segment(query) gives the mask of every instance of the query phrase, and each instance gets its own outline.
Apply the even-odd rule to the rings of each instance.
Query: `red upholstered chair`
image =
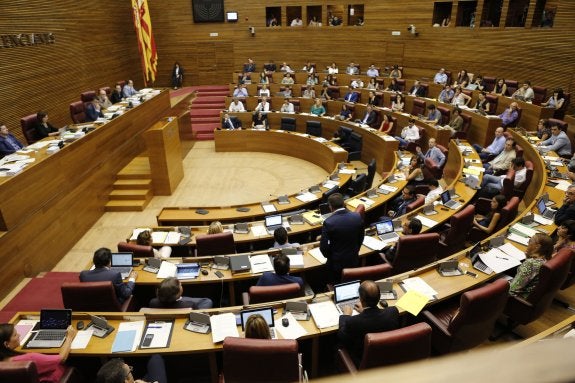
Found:
[[[204,235],[198,235],[196,238],[196,256],[204,256],[215,255],[232,254],[236,252],[235,247],[235,243],[233,233],[229,232],[225,232],[223,233]]]
[[[445,125],[449,124],[450,118],[450,109],[446,107],[438,105],[436,108],[441,113],[442,117],[440,121],[439,122],[440,125]]]
[[[378,265],[353,268],[346,268],[342,270],[341,278],[342,282],[357,280],[363,281],[366,280],[379,280],[391,276],[392,268],[388,263],[378,264]]]
[[[270,302],[302,297],[302,289],[298,283],[290,283],[286,284],[273,286],[251,286],[247,293],[242,293],[243,304],[246,305],[266,302]]]
[[[425,114],[426,106],[426,101],[422,99],[416,98],[413,101],[413,105],[411,113],[414,116],[424,115]]]
[[[520,185],[516,187],[514,185],[513,194],[513,195],[518,197],[522,199],[524,195],[526,190],[530,184],[531,180],[532,180],[533,176],[534,169],[533,164],[531,161],[525,161],[526,173],[526,180]]]
[[[382,256],[383,260],[392,265],[394,275],[418,268],[428,264],[436,260],[439,247],[439,233],[423,233],[425,234],[408,235],[400,237],[397,244],[396,253],[393,262],[388,262],[384,254]]]
[[[94,91],[88,91],[81,93],[81,101],[84,102],[91,102],[96,96],[96,92]]]
[[[551,304],[555,295],[566,279],[571,267],[572,255],[572,251],[563,251],[563,248],[551,259],[545,262],[541,267],[538,276],[538,281],[537,285],[527,298],[515,296],[510,296],[503,313],[509,318],[509,325],[520,324],[525,325],[539,318]]]
[[[501,192],[508,200],[513,196],[514,184],[515,174],[515,170],[511,168],[507,171],[507,172],[503,181]]]
[[[124,312],[132,308],[132,296],[120,305],[112,282],[107,281],[105,282],[66,282],[61,285],[61,290],[64,306],[65,308],[84,312],[89,311],[98,312]]]
[[[328,89],[329,94],[330,94],[333,99],[337,99],[341,97],[340,89],[339,86],[329,86]]]
[[[125,86],[126,82],[125,80],[120,80],[116,82],[116,85],[120,85],[123,88]]]
[[[134,257],[139,258],[145,258],[154,257],[154,254],[152,246],[146,246],[123,242],[118,242],[117,247],[119,252],[132,252]]]
[[[572,263],[571,261],[571,267],[566,278],[565,282],[561,285],[561,290],[565,290],[566,289],[574,284],[575,284],[575,260],[572,259],[575,255],[571,250]],[[567,251],[569,249],[563,249],[563,251]]]
[[[453,80],[452,79],[452,72],[447,70],[446,69],[445,73],[447,76],[447,80],[446,84],[452,84]]]
[[[21,118],[20,122],[22,130],[23,135],[26,139],[28,145],[32,144],[37,141],[35,126],[37,122],[37,114],[32,114]]]
[[[71,118],[74,124],[77,124],[86,122],[86,119],[84,103],[81,101],[72,102],[69,106]]]
[[[516,145],[515,149],[516,153],[516,157],[524,157],[524,150],[522,146],[520,145]]]
[[[547,89],[546,87],[538,86],[533,86],[532,88],[534,92],[534,95],[533,104],[537,105],[541,105],[541,103],[547,101]]]
[[[421,195],[418,195],[415,201],[407,205],[406,209],[406,213],[412,212],[414,210],[422,206],[423,206],[425,200],[425,196]]]
[[[496,95],[490,94],[486,94],[486,99],[489,103],[489,113],[487,113],[491,115],[495,115],[497,114],[498,100],[498,96]]]
[[[484,90],[486,92],[491,92],[494,88],[496,83],[496,79],[495,77],[491,77],[485,76],[484,78],[483,76]]]
[[[562,120],[554,118],[549,118],[548,120],[549,126],[557,125],[562,131],[567,132],[568,127],[568,123]]]
[[[365,222],[365,206],[364,204],[360,204],[356,207],[355,212],[359,214],[362,219],[363,222]]]
[[[500,219],[493,232],[497,232],[511,223],[516,217],[518,213],[518,208],[520,200],[518,197],[512,197],[507,203],[505,207],[502,210]],[[479,198],[475,204],[477,213],[480,214],[485,215],[489,212],[491,199],[483,198]],[[470,242],[477,242],[482,240],[488,236],[486,233],[476,228],[472,228],[469,233],[468,240]]]
[[[432,339],[432,348],[441,354],[473,348],[488,339],[492,332],[498,317],[503,313],[508,297],[509,283],[503,278],[462,294],[459,302],[455,300],[448,301],[422,313],[426,322],[430,324],[433,330]]]
[[[425,158],[424,163],[423,173],[425,178],[427,179],[432,178],[438,179],[438,180],[442,178],[442,168],[438,166],[438,165],[433,159],[429,158]]]
[[[111,87],[107,86],[105,87],[99,88],[105,91],[108,96],[110,96],[111,92]]]
[[[420,84],[423,89],[424,89],[423,93],[423,97],[427,97],[429,89],[429,84],[425,83],[422,83]]]
[[[403,92],[405,92],[406,86],[406,80],[404,79],[396,79],[396,81],[400,91]]]
[[[468,132],[471,125],[472,117],[464,114],[463,113],[459,115],[462,117],[463,121],[462,129],[460,131],[456,132],[452,138],[464,140],[467,139],[467,132]]]
[[[223,372],[220,376],[220,383],[226,382],[239,383],[263,382],[284,383],[299,381],[299,363],[298,344],[296,340],[275,339],[277,340],[226,337],[223,343]]]
[[[442,234],[440,238],[440,256],[447,256],[455,252],[460,250],[464,247],[468,232],[470,231],[473,225],[473,220],[475,212],[475,206],[470,204],[456,213],[452,215],[449,225],[449,229]]]
[[[40,382],[37,369],[35,363],[31,361],[0,361],[0,377],[3,382],[16,383],[38,383]],[[79,383],[84,381],[82,377],[74,367],[66,367],[64,374],[58,383]]]
[[[359,366],[355,365],[346,349],[338,349],[339,364],[340,363],[341,368],[352,374],[356,374],[358,370],[363,370],[371,368],[387,366],[402,363],[429,358],[431,349],[432,329],[427,323],[417,323],[417,324],[395,330],[378,333],[365,334],[363,356]]]
[[[300,100],[298,99],[290,99],[290,101],[294,106],[294,111],[297,113],[299,113],[300,109]]]
[[[510,96],[514,94],[517,90],[519,85],[517,80],[505,80],[505,84],[507,85],[507,94]]]
[[[423,142],[426,142],[425,135],[425,128],[421,126],[418,126],[419,134],[420,138],[417,141],[413,142],[409,142],[406,148],[406,150],[412,153],[416,153],[416,147],[419,146],[421,147]]]

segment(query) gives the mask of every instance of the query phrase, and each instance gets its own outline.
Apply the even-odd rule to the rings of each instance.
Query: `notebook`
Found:
[[[355,304],[359,302],[359,293],[360,281],[352,281],[335,285],[334,286],[334,301],[338,310],[340,314],[343,314],[344,307],[350,306],[353,308]]]
[[[66,329],[72,324],[72,310],[68,309],[42,309],[40,315],[39,330],[32,335],[26,346],[28,348],[58,348],[62,346],[66,337]]]
[[[449,191],[449,190],[442,192],[441,194],[441,198],[443,205],[451,209],[457,209],[462,206],[460,202],[451,199],[451,195]]]
[[[378,236],[380,240],[385,241],[395,240],[399,238],[399,236],[394,230],[394,226],[392,220],[384,220],[386,221],[381,221],[374,224]]]
[[[537,203],[537,207],[540,214],[545,218],[553,220],[554,218],[556,212],[557,211],[552,209],[547,206],[545,200],[542,198],[540,198]]]
[[[246,310],[242,310],[240,313],[241,323],[242,329],[245,333],[245,328],[248,318],[253,315],[258,314],[262,316],[266,321],[269,327],[270,333],[272,339],[277,339],[275,332],[275,326],[273,308],[271,307],[264,307],[266,308],[261,308]]]
[[[120,252],[116,253],[111,253],[111,268],[112,270],[120,272],[123,279],[127,278],[132,271],[133,259],[133,253],[129,252]]]
[[[273,234],[275,230],[281,227],[282,227],[282,215],[271,215],[265,217],[265,227],[269,234]]]

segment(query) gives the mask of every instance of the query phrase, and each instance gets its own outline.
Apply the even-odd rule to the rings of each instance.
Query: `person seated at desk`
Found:
[[[412,218],[408,220],[402,220],[402,235],[405,236],[411,235],[415,235],[420,233],[422,229],[422,224],[420,220],[416,218]],[[383,255],[384,253],[384,261],[388,263],[392,263],[395,258],[397,250],[397,242],[390,247],[384,250]]]
[[[328,74],[322,83],[322,85],[335,86],[337,86],[337,78],[335,75],[329,74]]]
[[[258,92],[258,96],[262,97],[263,96],[270,97],[270,90],[268,89],[266,84],[263,84],[261,88]]]
[[[323,100],[331,100],[332,98],[330,89],[328,84],[324,83],[322,86],[322,89],[319,97]]]
[[[538,277],[540,268],[546,261],[550,259],[553,252],[553,241],[549,235],[542,233],[537,233],[530,238],[525,252],[526,258],[518,268],[514,278],[510,282],[510,288],[509,293],[514,296],[519,296],[525,298],[535,289],[539,281]]]
[[[424,97],[425,95],[425,88],[422,87],[419,80],[417,80],[413,83],[415,84],[411,87],[409,91],[409,95],[415,96],[418,97]]]
[[[366,86],[366,89],[371,90],[377,90],[379,89],[379,85],[376,81],[375,77],[371,77],[369,80],[369,81]]]
[[[243,68],[243,72],[246,72],[251,73],[256,71],[256,65],[252,58],[248,58],[248,62],[244,64]]]
[[[359,101],[359,94],[356,92],[355,92],[350,89],[345,95],[344,97],[344,101],[348,102],[355,103]]]
[[[211,222],[208,228],[207,233],[208,235],[215,234],[219,234],[224,232],[224,230],[223,226],[220,221],[214,221],[212,222]]]
[[[291,103],[289,98],[285,98],[283,103],[280,109],[280,112],[285,113],[295,113],[295,109],[293,103]]]
[[[553,95],[549,98],[547,102],[542,103],[541,106],[553,108],[557,110],[557,109],[561,109],[564,103],[564,95],[563,90],[562,88],[558,88],[553,91]]]
[[[120,84],[116,84],[115,88],[112,92],[110,98],[110,99],[113,104],[116,104],[122,101],[123,97],[122,87]]]
[[[392,131],[394,124],[389,115],[384,113],[382,116],[382,121],[380,126],[379,129],[380,132],[388,133],[388,134]]]
[[[262,112],[263,111],[258,111],[253,115],[252,122],[252,129],[263,129],[267,130],[268,128],[268,123],[267,114]]]
[[[255,112],[259,112],[266,113],[270,111],[270,104],[268,101],[266,96],[262,96],[261,100],[262,101],[258,103],[255,109]]]
[[[396,78],[392,78],[390,83],[386,89],[384,90],[388,91],[397,92],[401,92],[400,86],[398,83]]]
[[[101,108],[106,109],[112,106],[112,102],[109,99],[105,90],[104,89],[100,89],[99,91],[99,95],[96,98],[97,101]]]
[[[421,157],[417,156],[412,156],[409,163],[409,166],[405,167],[403,170],[406,180],[410,184],[421,184],[424,180],[423,168],[424,166],[424,161]]]
[[[350,121],[353,117],[353,115],[352,111],[346,103],[342,104],[342,107],[340,112],[339,115],[336,115],[335,118],[336,119],[344,121]]]
[[[246,72],[242,73],[240,80],[239,78],[239,83],[242,84],[251,84],[251,72]]]
[[[320,98],[316,98],[314,104],[312,105],[310,109],[310,113],[313,115],[320,116],[320,117],[325,115],[326,111],[325,107],[324,107],[321,99]]]
[[[38,374],[38,381],[45,383],[59,383],[66,370],[65,363],[70,353],[72,342],[78,331],[70,325],[66,330],[66,338],[57,355],[50,355],[32,352],[33,353],[21,353],[14,350],[20,346],[20,337],[13,324],[3,323],[0,326],[0,357],[3,362],[25,362],[29,361],[34,363]]]
[[[570,185],[567,189],[563,201],[563,205],[557,210],[555,214],[554,221],[555,225],[559,226],[568,220],[575,220],[575,185]]]
[[[294,72],[289,65],[285,62],[284,61],[280,67],[280,71],[282,72],[289,73],[294,73]]]
[[[448,77],[446,73],[444,68],[441,68],[438,73],[436,73],[433,80],[435,84],[439,84],[444,85],[447,83]]]
[[[553,151],[560,156],[571,156],[572,152],[571,143],[566,133],[560,129],[556,124],[550,127],[551,132],[551,136],[546,140],[539,142],[537,145],[538,148],[544,151]]]
[[[499,194],[493,197],[490,204],[490,210],[488,214],[484,216],[479,214],[476,214],[473,220],[473,227],[477,228],[489,236],[494,231],[501,217],[501,211],[506,206],[507,200],[504,195]]]
[[[419,128],[415,124],[415,119],[409,119],[409,124],[401,130],[400,136],[394,137],[400,142],[399,147],[403,148],[407,147],[408,143],[417,141],[420,137],[419,132]]]
[[[238,118],[230,116],[228,113],[225,113],[222,119],[222,124],[221,128],[224,129],[231,130],[240,129],[242,128],[242,124],[240,120]]]
[[[248,97],[248,91],[245,85],[246,84],[240,84],[235,88],[233,93],[233,97]]]
[[[259,314],[250,315],[246,322],[245,327],[245,338],[254,339],[271,339],[271,335],[270,331],[269,326],[264,318]]]
[[[369,68],[367,69],[366,74],[368,76],[373,78],[379,76],[379,71],[375,66],[374,64],[371,64]]]
[[[503,78],[499,78],[501,79],[498,79],[494,88],[491,92],[493,94],[501,96],[506,96],[507,94],[507,86],[504,79]]]
[[[519,115],[517,110],[518,106],[516,102],[512,102],[509,107],[510,108],[505,109],[504,112],[499,115],[499,117],[502,121],[502,127],[506,127],[512,124],[517,120]]]
[[[375,106],[379,106],[381,103],[381,97],[374,92],[376,91],[371,90],[369,93],[368,98],[366,104]]]
[[[97,373],[95,383],[166,383],[168,382],[165,364],[162,356],[158,354],[154,354],[148,360],[146,368],[146,372],[142,379],[135,379],[133,375],[133,368],[125,363],[122,358],[115,358],[108,361],[101,367]]]
[[[307,72],[308,74],[312,74],[316,71],[315,70],[314,64],[313,66],[309,60],[304,66],[302,69],[303,72]]]
[[[392,102],[391,107],[392,111],[397,112],[402,112],[404,108],[404,102],[403,97],[402,95],[398,93],[395,98]]]
[[[347,66],[346,71],[346,73],[349,75],[355,75],[359,74],[359,71],[356,65],[352,62]]]
[[[274,237],[275,241],[273,247],[271,248],[276,249],[287,248],[296,247],[300,245],[299,243],[289,243],[288,240],[288,234],[287,230],[283,227],[277,228],[279,229],[274,230]]]
[[[86,121],[92,122],[97,120],[99,118],[105,117],[104,116],[102,109],[96,97],[92,100],[86,104],[85,111]]]
[[[419,146],[416,147],[416,151],[418,155],[424,162],[427,157],[431,159],[438,165],[436,166],[442,167],[445,162],[446,158],[442,151],[436,146],[436,142],[435,138],[430,138],[428,142],[428,149],[424,154]]]
[[[318,78],[314,73],[310,74],[309,74],[306,80],[306,85],[316,85],[319,83],[319,79]]]
[[[138,234],[136,241],[136,245],[148,246],[152,246],[153,242],[152,233],[148,230],[144,230]],[[163,246],[159,249],[153,248],[154,258],[165,259],[169,258],[172,252],[172,248],[169,246]]]
[[[456,87],[460,87],[464,88],[468,85],[469,81],[469,77],[468,72],[464,69],[458,73],[458,78],[454,81],[453,86]]]
[[[449,104],[454,96],[454,92],[451,87],[450,85],[445,85],[444,89],[441,91],[437,99],[438,101]]]
[[[207,298],[194,298],[183,296],[183,288],[179,280],[174,277],[170,277],[163,280],[162,281],[156,291],[156,297],[151,299],[148,305],[151,308],[169,309],[190,308],[195,310],[200,309],[209,309],[213,307],[213,303],[211,299]]]
[[[303,279],[299,277],[289,275],[290,265],[290,260],[288,256],[280,253],[274,257],[273,261],[273,265],[275,273],[268,271],[264,272],[257,282],[257,286],[274,286],[293,283],[298,283],[303,290],[304,284]]]
[[[546,119],[539,119],[536,131],[527,133],[534,134],[542,141],[544,141],[551,137],[551,131],[549,123],[550,122]]]
[[[479,155],[483,162],[487,161],[491,156],[496,156],[503,150],[505,145],[506,139],[503,134],[504,130],[501,126],[495,130],[494,135],[495,136],[492,142],[488,147],[484,148],[477,144],[472,145],[475,150]]]
[[[415,201],[417,197],[414,185],[408,184],[402,191],[401,195],[393,200],[390,205],[392,209],[388,211],[388,216],[393,218],[405,215],[406,213],[407,206]]]
[[[290,73],[291,72],[289,72],[285,74],[281,82],[281,84],[288,85],[292,85],[294,84],[294,80]]]
[[[302,98],[316,98],[315,91],[311,85],[307,85],[307,86],[303,93],[302,94]]]
[[[534,98],[534,92],[529,81],[526,81],[520,88],[516,90],[512,96],[513,99],[531,103]]]
[[[483,165],[485,169],[485,174],[491,174],[500,175],[506,173],[511,166],[513,159],[516,158],[516,150],[515,152],[516,145],[515,141],[509,137],[505,143],[504,150],[494,158],[494,159]]]
[[[346,209],[342,194],[338,193],[334,193],[328,197],[328,204],[333,214],[325,220],[323,224],[320,245],[320,252],[327,258],[326,267],[326,271],[329,273],[326,279],[330,282],[339,282],[341,279],[341,271],[345,268],[357,267],[359,264],[359,251],[363,242],[364,234],[363,220],[359,214]]]
[[[474,110],[475,109],[482,115],[488,114],[490,111],[490,104],[487,100],[485,96],[486,96],[486,92],[482,91],[478,93],[478,98],[474,106]]]
[[[554,246],[554,253],[556,253],[560,250],[564,248],[568,248],[575,252],[575,220],[565,220],[562,224],[557,227],[557,240]]]
[[[371,127],[376,123],[377,123],[377,114],[373,109],[373,105],[369,104],[366,107],[366,111],[363,118],[360,120],[356,120],[356,122],[363,125],[367,125]]]
[[[402,72],[397,64],[396,64],[392,66],[394,67],[393,68],[389,75],[390,78],[402,79]]]
[[[471,97],[462,92],[462,88],[460,87],[456,87],[453,96],[451,100],[451,104],[456,107],[465,106],[467,106],[470,101],[471,101]]]
[[[137,90],[134,87],[134,85],[133,80],[128,80],[127,84],[125,85],[124,86],[122,90],[123,96],[126,98],[133,96],[137,94]]]
[[[471,83],[470,85],[475,85],[475,90],[482,91],[483,91],[485,86],[483,76],[480,74],[478,74]],[[467,88],[470,89],[468,84]]]
[[[434,124],[438,123],[442,118],[441,112],[438,110],[434,104],[431,104],[427,106],[428,112],[428,114],[424,121]]]
[[[339,327],[337,335],[338,342],[349,351],[351,357],[355,364],[359,365],[363,355],[364,343],[365,334],[394,330],[399,328],[399,314],[398,309],[394,306],[381,309],[378,306],[380,298],[380,291],[378,285],[373,281],[367,280],[362,282],[359,288],[359,298],[360,302],[353,308],[360,313],[352,317],[352,307],[345,307],[343,313],[339,318]]]
[[[292,97],[293,93],[292,90],[292,86],[287,84],[281,93],[282,96],[288,98]]]
[[[443,192],[444,190],[442,186],[440,185],[438,180],[434,178],[431,178],[426,181],[430,191],[427,194],[424,201],[424,204],[429,204],[437,200]]]
[[[259,79],[259,83],[262,84],[269,84],[269,79],[267,75],[265,68],[260,74]]]
[[[16,137],[12,135],[9,131],[7,127],[4,123],[0,123],[0,157],[14,153],[24,147],[22,143],[16,139]]]
[[[47,121],[49,118],[47,112],[39,111],[36,118],[37,120],[35,127],[36,137],[39,141],[40,140],[47,137],[57,136],[59,135],[59,131]]]
[[[116,271],[110,269],[112,253],[109,248],[100,248],[94,253],[93,260],[95,268],[91,270],[85,270],[81,272],[79,278],[81,282],[94,282],[111,281],[114,287],[119,302],[122,303],[133,294],[137,274],[134,270],[129,275],[127,283],[123,283],[120,272]]]
[[[331,62],[333,63],[331,65],[327,67],[327,70],[329,75],[338,74],[339,70],[335,62]]]
[[[484,174],[481,184],[482,194],[491,196],[498,193],[502,190],[503,186],[503,181],[507,175],[504,174],[499,176],[490,174]],[[526,179],[526,173],[525,162],[523,157],[517,157],[512,160],[512,164],[514,171],[515,169],[514,186],[515,188],[519,187]]]
[[[228,111],[233,113],[236,112],[244,112],[245,110],[244,104],[236,97],[233,97],[232,101],[229,106],[228,109]]]
[[[445,129],[449,129],[451,132],[451,136],[453,136],[458,132],[462,130],[464,121],[462,117],[461,116],[461,111],[458,107],[454,108],[452,112],[452,116],[450,121],[449,124],[444,126]]]

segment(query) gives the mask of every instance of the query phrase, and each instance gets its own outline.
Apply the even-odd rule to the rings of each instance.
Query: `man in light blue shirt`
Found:
[[[445,85],[444,89],[441,91],[438,97],[438,101],[445,103],[451,103],[451,101],[454,95],[454,91],[452,90],[450,85]]]
[[[122,92],[123,92],[123,96],[127,98],[133,96],[137,94],[137,92],[134,87],[133,81],[132,80],[128,80],[128,84],[124,85]]]
[[[442,167],[446,159],[446,158],[442,151],[436,146],[436,142],[435,138],[430,138],[428,142],[428,151],[424,154],[419,146],[415,148],[418,155],[424,162],[427,157],[431,159],[438,165],[436,166]]]
[[[552,151],[556,152],[559,156],[569,156],[572,154],[571,149],[571,144],[567,134],[556,125],[551,127],[551,136],[546,140],[537,144],[538,147],[544,151]]]
[[[499,116],[502,120],[502,127],[506,127],[510,125],[517,120],[519,116],[518,113],[518,106],[516,102],[512,102],[508,108],[501,114]]]
[[[492,143],[488,147],[484,148],[477,144],[473,144],[474,149],[476,150],[483,162],[488,161],[490,157],[495,156],[502,152],[505,146],[506,139],[503,135],[504,130],[501,126],[495,130],[495,137]]]
[[[434,83],[439,84],[445,85],[447,83],[448,77],[446,73],[444,68],[441,68],[439,72],[437,73],[436,74],[434,78]]]

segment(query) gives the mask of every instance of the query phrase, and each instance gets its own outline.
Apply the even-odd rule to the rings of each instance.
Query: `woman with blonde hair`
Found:
[[[209,226],[207,234],[216,234],[223,233],[223,226],[220,221],[213,221]]]
[[[249,317],[246,323],[245,328],[245,337],[253,339],[271,339],[269,327],[266,321],[262,316],[258,314],[254,314]]]

